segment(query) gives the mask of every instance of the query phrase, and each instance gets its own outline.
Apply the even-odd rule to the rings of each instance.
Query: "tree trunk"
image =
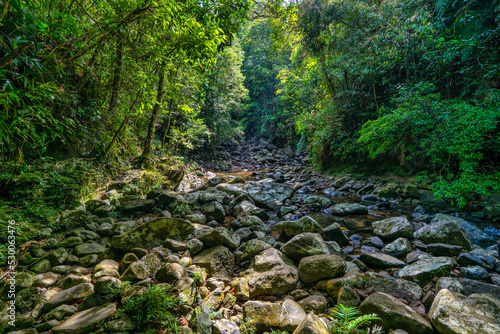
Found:
[[[154,134],[155,126],[161,106],[162,101],[164,93],[164,81],[165,73],[164,64],[160,68],[156,102],[153,108],[152,113],[149,124],[147,136],[145,140],[143,152],[140,158],[141,163],[147,162],[149,156],[151,151],[152,142]]]
[[[134,109],[137,102],[139,98],[142,94],[141,95],[141,90],[139,90],[134,100],[130,103],[128,115],[125,117],[117,131],[115,133],[111,141],[107,147],[105,151],[105,156],[107,156],[110,150],[115,142],[118,138],[123,129],[125,129],[127,126],[131,117],[133,109]]]
[[[111,94],[109,106],[108,111],[108,115],[113,115],[114,111],[115,111],[118,104],[118,98],[120,85],[122,68],[123,52],[123,39],[120,33],[118,36],[118,41],[115,58],[116,58],[116,63],[113,76],[113,80],[111,90]]]
[[[164,132],[164,134],[162,142],[162,149],[164,148],[165,140],[167,135],[170,130],[171,117],[173,106],[173,99],[170,99],[169,106],[169,111],[168,122],[166,128]]]

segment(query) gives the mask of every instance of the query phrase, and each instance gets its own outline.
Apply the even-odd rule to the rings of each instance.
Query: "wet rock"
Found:
[[[298,281],[298,272],[292,261],[285,255],[276,249],[272,248],[268,248],[256,256],[251,266],[248,271],[242,273],[240,279],[235,283],[238,283],[238,288],[241,292],[247,291],[249,298],[256,298],[262,296],[280,296],[294,289]],[[243,293],[240,298],[245,298]]]
[[[459,294],[465,294],[465,290],[460,282],[457,278],[447,277],[443,277],[439,278],[436,284],[436,293],[443,289],[447,289],[451,291],[452,292]]]
[[[325,210],[326,213],[332,215],[341,216],[354,215],[358,215],[367,214],[368,210],[366,206],[356,203],[339,203],[341,204],[336,204],[332,206]]]
[[[74,274],[69,274],[58,282],[57,285],[59,287],[63,290],[65,290],[83,283],[90,283],[91,281],[90,277],[82,275]]]
[[[256,181],[252,181],[245,183],[245,188],[252,199],[257,205],[260,205],[265,208],[274,209],[278,209],[282,206],[284,201],[289,198],[294,194],[295,190],[294,188],[290,186],[285,184],[272,182],[271,180],[267,179],[268,180]]]
[[[61,247],[51,252],[47,257],[47,258],[52,266],[55,266],[63,264],[66,260],[68,256],[68,253],[65,248]]]
[[[240,327],[237,323],[234,322],[227,319],[220,319],[214,321],[212,327],[213,334],[241,334]]]
[[[378,221],[372,223],[373,229],[373,233],[378,236],[383,240],[393,240],[401,237],[411,239],[413,238],[413,229],[411,225],[405,216],[399,217],[393,217]]]
[[[253,231],[258,231],[269,232],[269,228],[266,225],[259,217],[250,215],[251,216],[244,216],[239,219],[240,227],[247,227],[251,229]]]
[[[257,239],[253,239],[253,240],[248,241],[245,246],[245,248],[242,255],[241,256],[241,260],[245,260],[251,258],[272,246],[263,241]]]
[[[305,216],[295,221],[286,221],[276,224],[276,231],[281,235],[285,237],[290,238],[302,233],[309,232],[323,234],[323,230],[321,226],[312,218],[308,216]]]
[[[406,256],[406,262],[409,264],[413,263],[419,260],[432,258],[432,256],[425,252],[418,250],[411,252]]]
[[[427,251],[431,254],[437,256],[442,256],[455,257],[459,255],[462,250],[462,247],[457,245],[452,245],[441,243],[433,243],[435,244],[431,244],[427,245]]]
[[[106,248],[103,246],[98,244],[90,243],[84,243],[79,245],[74,248],[74,255],[78,256],[79,257],[83,257],[92,254],[99,254],[103,252]]]
[[[197,236],[197,240],[198,239],[203,242],[206,247],[209,247],[219,245],[223,245],[227,247],[232,250],[234,250],[238,247],[240,243],[240,239],[239,235],[231,231],[230,231],[223,227],[218,227],[211,230],[209,230]]]
[[[381,319],[380,323],[385,330],[392,328],[399,328],[407,331],[413,334],[433,334],[434,332],[429,322],[427,322],[424,318],[411,308],[392,296],[381,292],[376,292],[362,302],[359,308],[365,314],[369,314],[376,313]]]
[[[194,225],[185,220],[173,218],[157,218],[159,219],[152,220],[125,233],[111,238],[111,246],[118,249],[126,250],[130,250],[137,247],[149,248],[161,245],[166,238],[169,238],[177,240],[185,240],[187,236],[194,231]]]
[[[399,238],[394,241],[386,245],[381,251],[381,252],[397,258],[405,255],[411,252],[412,248],[411,244],[409,240],[405,238]]]
[[[180,203],[184,202],[185,200],[183,196],[172,190],[155,189],[150,191],[147,195],[147,199],[152,199],[156,200],[156,204],[159,209],[168,209],[174,207]],[[142,211],[141,209],[136,211]]]
[[[253,301],[247,301],[243,306],[243,321],[251,325],[253,329],[259,333],[278,327],[279,316],[281,312],[281,306],[278,304],[269,302]]]
[[[214,201],[206,204],[201,208],[202,212],[208,217],[213,217],[216,221],[220,222],[224,221],[225,216],[225,212],[223,206],[218,202]]]
[[[234,263],[234,255],[230,250],[223,246],[218,246],[212,247],[204,251],[192,259],[194,264],[201,267],[206,269],[208,274],[215,277],[222,278],[230,279],[233,275]]]
[[[297,261],[305,257],[313,255],[325,254],[329,254],[328,248],[320,234],[314,233],[302,233],[297,235],[291,239],[283,246],[283,250],[286,255],[292,259]]]
[[[366,287],[372,288],[374,292],[381,292],[389,294],[397,298],[406,300],[409,302],[421,300],[423,296],[423,289],[416,283],[402,279],[396,278],[383,273],[367,272],[361,276]]]
[[[346,285],[340,288],[337,299],[337,304],[341,304],[347,307],[357,307],[360,305],[361,301],[359,294],[353,289]]]
[[[94,289],[96,293],[104,294],[108,293],[112,291],[115,291],[122,286],[123,286],[123,284],[118,278],[111,276],[101,276],[95,281],[94,285]]]
[[[48,273],[44,273],[36,275],[33,282],[33,286],[43,288],[47,288],[52,286],[56,284],[56,282],[60,279],[61,275],[51,272],[46,272]]]
[[[185,268],[179,264],[175,263],[168,263],[163,267],[156,273],[155,277],[159,282],[170,283],[175,283],[179,280],[185,277],[187,277],[187,272]]]
[[[33,267],[29,268],[34,272],[38,274],[43,273],[49,272],[51,269],[51,265],[49,260],[47,259],[42,259],[31,266]]]
[[[490,294],[496,298],[500,300],[500,286],[490,284],[475,280],[464,278],[460,278],[458,279],[464,290],[467,297],[475,293],[486,293]]]
[[[246,216],[255,216],[260,218],[261,219],[266,219],[267,216],[268,215],[252,203],[248,201],[244,200],[234,206],[234,211],[236,215],[236,217],[240,218]]]
[[[444,257],[437,257],[428,259],[420,260],[401,269],[395,273],[395,276],[417,283],[421,286],[423,286],[430,282],[434,277],[441,277],[448,276],[450,272],[453,267],[453,263],[450,258]]]
[[[330,206],[331,202],[327,197],[315,195],[311,195],[313,196],[309,196],[303,200],[303,204],[307,206],[307,207],[316,208],[326,208]]]
[[[456,259],[458,263],[464,266],[481,266],[489,270],[495,269],[494,268],[497,260],[493,257],[488,255],[469,252],[463,253]]]
[[[70,317],[60,325],[56,326],[52,329],[52,333],[57,334],[70,333],[75,334],[79,334],[88,333],[97,328],[98,324],[104,320],[110,317],[116,313],[116,304],[109,303],[104,305],[92,308],[75,314]]]
[[[398,259],[387,254],[382,253],[378,252],[363,252],[360,256],[360,260],[365,264],[370,267],[371,266],[382,268],[401,268],[407,265],[406,263]]]
[[[203,242],[195,238],[193,239],[188,240],[187,245],[192,256],[193,256],[197,254],[203,250]]]
[[[57,293],[48,299],[43,306],[43,310],[46,312],[51,310],[61,305],[66,304],[71,304],[80,299],[82,299],[90,295],[94,292],[92,284],[88,283],[85,283],[78,285],[63,291]]]
[[[326,324],[316,315],[310,312],[307,316],[300,324],[292,334],[331,334]]]
[[[119,268],[119,272],[122,273],[133,263],[139,260],[139,258],[133,253],[129,253],[125,254],[120,263]]]
[[[346,271],[346,264],[344,259],[336,255],[314,255],[303,258],[300,262],[298,268],[298,272],[301,280],[306,284],[313,283],[317,281],[341,276]]]
[[[397,191],[399,186],[394,183],[390,183],[384,186],[375,187],[377,188],[373,191],[373,193],[382,198],[388,198],[388,199],[392,198],[396,198],[399,196],[398,195]]]
[[[295,330],[300,323],[305,319],[306,313],[300,305],[291,299],[286,299],[281,306],[281,311],[279,315],[278,325],[280,329],[287,331],[291,331]]]
[[[344,246],[348,244],[349,240],[345,234],[342,230],[339,224],[335,223],[333,223],[324,229],[325,240],[330,241],[334,241],[338,243],[339,245]]]
[[[244,189],[243,185],[239,184],[231,184],[223,183],[216,186],[216,189],[221,191],[229,195],[230,196],[234,196],[236,197],[243,194],[247,194],[246,190]]]
[[[33,284],[34,279],[32,275],[28,273],[24,272],[20,272],[15,275],[15,287],[16,291],[19,291],[26,288],[30,288]]]
[[[482,280],[486,281],[490,280],[490,275],[489,275],[487,270],[484,268],[480,266],[471,266],[469,267],[461,267],[460,270],[460,275],[464,278],[466,278],[476,280]]]
[[[152,277],[158,270],[160,268],[161,262],[154,252],[145,256],[138,261],[132,263],[124,272],[120,278],[121,281],[126,282],[124,281],[136,282]]]
[[[136,200],[131,200],[124,202],[121,206],[121,211],[126,214],[128,214],[138,212],[148,212],[152,210],[155,205],[155,200],[151,199],[138,199]]]
[[[496,333],[500,332],[500,319],[498,316],[500,313],[500,301],[488,294],[473,294],[468,297],[454,293],[447,289],[442,289],[437,294],[428,315],[431,322],[440,333],[445,334],[492,333]]]
[[[328,303],[327,299],[322,295],[315,294],[315,295],[308,296],[299,300],[298,303],[304,310],[307,313],[313,312],[315,314],[324,314],[326,311]]]
[[[466,250],[472,249],[472,244],[464,229],[458,226],[453,217],[441,214],[437,214],[431,222],[431,223],[415,232],[415,238],[419,239],[428,244],[437,243],[445,243],[460,246]]]

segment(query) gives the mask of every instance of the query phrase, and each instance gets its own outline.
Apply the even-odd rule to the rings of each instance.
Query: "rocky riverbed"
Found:
[[[500,292],[499,229],[500,205],[490,202],[479,203],[466,211],[459,211],[433,198],[430,190],[391,179],[342,177],[332,178],[311,170],[306,156],[262,142],[226,146],[219,154],[226,161],[204,164],[212,173],[200,168],[184,178],[184,191],[180,192],[160,188],[141,194],[131,181],[113,181],[100,196],[62,214],[59,232],[48,228],[41,231],[42,239],[25,246],[15,278],[16,326],[9,325],[9,304],[0,304],[0,333],[138,333],[134,320],[118,312],[127,300],[144,292],[148,285],[170,286],[188,307],[178,315],[182,333],[211,333],[218,334],[259,333],[281,330],[296,334],[330,334],[329,321],[324,315],[336,304],[358,307],[364,314],[375,313],[381,317],[379,323],[386,333],[500,333]],[[10,285],[5,274],[1,299],[7,301]],[[126,283],[119,297],[109,294]]]

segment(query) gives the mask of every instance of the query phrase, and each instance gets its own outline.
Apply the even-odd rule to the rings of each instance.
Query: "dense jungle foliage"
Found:
[[[63,208],[92,190],[83,184],[99,185],[99,180],[127,168],[124,160],[151,167],[156,157],[184,155],[189,149],[215,151],[217,143],[230,141],[238,137],[264,138],[283,147],[290,145],[298,151],[310,150],[317,168],[333,171],[369,168],[381,172],[399,170],[433,178],[436,195],[464,206],[468,200],[499,190],[500,46],[500,4],[498,0],[397,0],[387,1],[353,0],[253,1],[247,0],[199,1],[127,0],[1,0],[0,5],[0,188],[3,200],[0,213],[13,214],[6,208],[15,205],[20,219],[44,219],[55,214],[40,211]],[[29,210],[29,202],[42,209]]]

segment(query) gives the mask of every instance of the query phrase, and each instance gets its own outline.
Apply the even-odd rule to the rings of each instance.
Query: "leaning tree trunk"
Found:
[[[140,163],[145,163],[150,155],[152,143],[155,127],[156,121],[158,117],[164,93],[164,82],[165,72],[163,64],[160,69],[157,93],[157,97],[155,105],[154,105],[148,128],[147,136],[145,140],[143,152],[140,158]]]
[[[108,111],[108,115],[113,115],[116,109],[118,104],[118,100],[120,85],[122,69],[123,57],[123,40],[121,35],[118,35],[118,39],[115,57],[116,64],[115,65],[112,84],[111,90],[111,94]]]

